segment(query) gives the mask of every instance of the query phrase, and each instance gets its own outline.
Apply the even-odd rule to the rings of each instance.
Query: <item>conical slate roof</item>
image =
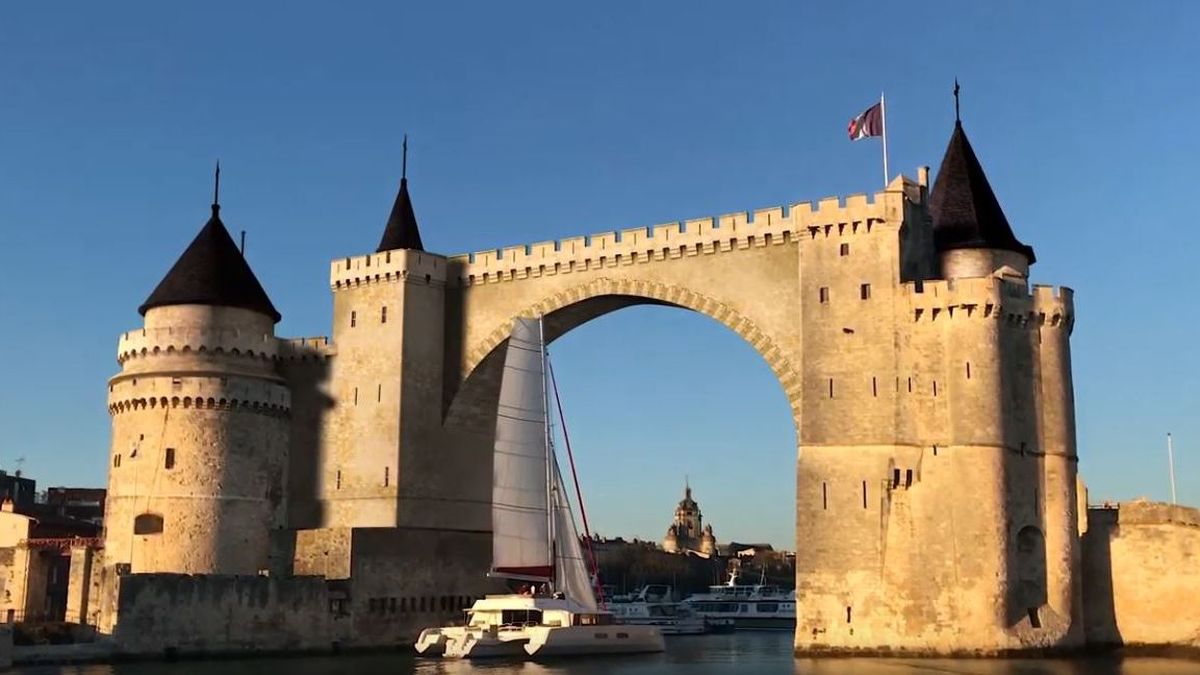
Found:
[[[242,308],[264,314],[277,322],[282,318],[272,303],[219,217],[219,205],[213,204],[212,216],[144,303],[138,309],[143,316],[151,308],[176,305],[193,304]]]
[[[424,251],[420,234],[408,190],[407,179],[402,177],[399,192],[397,196],[380,243],[377,252],[401,249]]]
[[[932,190],[930,208],[933,219],[935,241],[938,251],[968,248],[983,248],[1013,251],[1026,256],[1030,264],[1036,262],[1033,249],[1016,238],[989,183],[960,122],[956,122],[955,127]]]

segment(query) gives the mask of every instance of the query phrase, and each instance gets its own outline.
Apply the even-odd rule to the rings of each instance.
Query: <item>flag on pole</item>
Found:
[[[850,121],[848,130],[850,141],[871,137],[882,136],[884,132],[882,101],[870,107],[865,111]]]

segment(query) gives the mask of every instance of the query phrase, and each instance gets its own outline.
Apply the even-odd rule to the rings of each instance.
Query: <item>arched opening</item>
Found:
[[[163,532],[164,522],[163,516],[153,513],[143,513],[135,517],[134,524],[134,535],[149,535],[160,534]]]
[[[795,551],[797,400],[787,392],[796,392],[797,379],[783,349],[751,319],[701,295],[646,283],[629,290],[603,280],[554,296],[520,315],[543,316],[546,336],[559,382],[593,533],[607,538],[641,539],[661,547],[670,530],[687,532],[689,541],[677,547],[693,561],[704,539],[714,537],[719,552],[699,586],[725,581],[728,560],[737,559],[728,544],[771,544],[784,564],[773,566],[770,581],[789,588],[795,583],[793,563],[781,551]],[[464,344],[466,377],[447,400],[446,427],[476,453],[490,452],[509,322],[503,323],[475,345]],[[687,480],[697,489],[696,521],[676,530],[673,519]],[[490,467],[471,488],[482,501],[490,498]],[[649,580],[604,578],[606,584],[629,587]]]
[[[1033,526],[1026,526],[1017,533],[1017,548],[1018,602],[1026,611],[1031,624],[1035,628],[1041,627],[1039,609],[1048,602],[1045,539],[1041,530]]]

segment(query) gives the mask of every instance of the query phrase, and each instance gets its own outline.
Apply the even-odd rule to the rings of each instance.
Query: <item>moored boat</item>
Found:
[[[663,652],[662,632],[655,626],[619,624],[613,613],[601,607],[586,566],[570,503],[555,454],[550,424],[546,353],[541,321],[517,318],[509,338],[500,391],[493,459],[493,491],[492,502],[493,558],[489,575],[526,585],[523,593],[485,596],[468,609],[465,625],[434,627],[423,630],[414,645],[419,655],[452,658],[478,658],[528,655],[533,657]]]

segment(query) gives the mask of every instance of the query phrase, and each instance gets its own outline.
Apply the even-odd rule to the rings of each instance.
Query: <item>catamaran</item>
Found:
[[[422,631],[414,645],[418,654],[454,658],[620,654],[664,651],[663,635],[657,627],[619,624],[613,614],[601,606],[592,577],[588,573],[571,509],[554,449],[549,413],[548,365],[541,319],[517,318],[508,341],[500,392],[494,450],[493,493],[492,499],[493,557],[489,575],[526,585],[523,593],[485,596],[466,611],[466,625],[429,628]]]

